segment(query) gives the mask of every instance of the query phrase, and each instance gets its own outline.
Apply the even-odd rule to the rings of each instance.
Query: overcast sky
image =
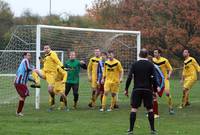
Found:
[[[21,14],[24,10],[29,9],[34,13],[41,15],[39,16],[44,16],[49,14],[49,6],[50,0],[3,0],[9,3],[11,8],[15,15],[16,16],[20,16]],[[85,12],[85,8],[86,4],[90,6],[91,6],[92,1],[95,1],[93,0],[51,0],[51,12],[54,13],[59,14],[68,13],[74,15],[84,15],[86,11]]]

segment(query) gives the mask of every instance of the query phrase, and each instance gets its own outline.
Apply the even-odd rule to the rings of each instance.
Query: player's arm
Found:
[[[166,65],[168,72],[168,78],[165,79],[170,79],[171,75],[173,70],[171,65],[167,59],[166,61]]]
[[[128,96],[128,89],[131,83],[132,77],[133,79],[134,69],[134,65],[132,65],[130,70],[126,81],[124,94],[127,96]]]
[[[28,72],[33,70],[33,69],[30,64],[28,60],[26,59],[24,62],[26,71]]]
[[[185,78],[185,74],[186,70],[185,72],[185,67],[183,67],[182,75],[181,78],[180,83],[184,83],[183,82]]]
[[[63,65],[61,61],[59,59],[56,53],[54,52],[52,52],[51,55],[50,55],[54,62],[61,67],[63,67]]]
[[[59,66],[58,65],[58,70],[63,76],[63,78],[62,83],[66,83],[67,79],[67,72]]]
[[[107,72],[107,67],[105,62],[104,67],[103,74],[102,78],[101,83],[104,84]]]
[[[80,62],[80,67],[83,69],[87,69],[87,67],[86,63],[82,60]]]
[[[87,68],[88,78],[90,82],[91,80],[92,76],[91,78],[92,66],[92,57],[89,61],[89,63]]]
[[[124,73],[123,68],[120,62],[119,61],[118,67],[120,74],[120,79],[119,77],[120,82],[122,82]]]
[[[196,71],[200,72],[200,67],[196,60],[194,58],[192,61],[194,66],[196,70]]]

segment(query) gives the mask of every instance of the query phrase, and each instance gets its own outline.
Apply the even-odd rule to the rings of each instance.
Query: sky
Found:
[[[65,14],[66,16],[66,13],[72,15],[84,15],[86,12],[85,7],[87,3],[88,6],[92,6],[91,5],[94,0],[5,0],[9,4],[15,16],[20,16],[24,10],[29,9],[30,9],[32,13],[37,14],[41,16],[44,16],[49,14],[49,9],[50,1],[51,1],[51,13],[54,13],[62,15]]]

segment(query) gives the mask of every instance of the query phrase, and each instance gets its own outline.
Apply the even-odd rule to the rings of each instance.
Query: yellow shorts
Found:
[[[63,94],[65,90],[65,83],[64,83],[61,81],[56,81],[54,84],[54,90],[53,90],[55,94]]]
[[[46,72],[42,71],[43,76],[44,76],[46,81],[47,81],[48,84],[53,86],[55,82],[55,80],[56,72]]]
[[[193,85],[196,81],[196,80],[189,77],[187,79],[186,77],[183,83],[183,87],[187,89],[191,89]]]
[[[105,82],[104,86],[104,90],[105,92],[109,92],[117,94],[119,91],[119,83],[109,83]]]
[[[165,79],[165,91],[169,91],[170,89],[170,83],[168,79]]]

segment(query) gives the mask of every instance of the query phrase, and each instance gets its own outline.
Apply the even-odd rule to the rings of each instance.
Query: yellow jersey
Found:
[[[114,60],[108,60],[105,62],[103,74],[103,78],[105,78],[105,83],[120,83],[120,75],[123,71],[123,68],[121,64],[117,59],[112,59]]]
[[[56,72],[57,70],[55,80],[56,82],[63,81],[61,82],[66,82],[67,78],[67,72],[59,66],[57,66],[57,68]]]
[[[163,57],[161,57],[158,59],[154,57],[153,59],[153,63],[157,65],[157,67],[158,65],[161,70],[165,78],[168,78],[168,71],[172,71],[173,70],[172,67],[169,62],[168,59],[167,59]]]
[[[59,65],[61,68],[63,65],[59,59],[56,53],[57,52],[51,51],[47,54],[45,54],[45,57],[43,61],[43,68],[44,72],[46,72],[51,71],[56,72],[56,67]]]
[[[188,57],[184,62],[183,73],[182,72],[183,77],[187,78],[185,77],[192,77],[195,81],[197,78],[197,72],[200,72],[200,68],[199,65],[196,60],[192,57]]]
[[[91,76],[93,77],[91,78],[97,80],[97,71],[99,62],[101,59],[101,57],[92,57],[89,61],[88,68],[87,66],[88,77]]]

